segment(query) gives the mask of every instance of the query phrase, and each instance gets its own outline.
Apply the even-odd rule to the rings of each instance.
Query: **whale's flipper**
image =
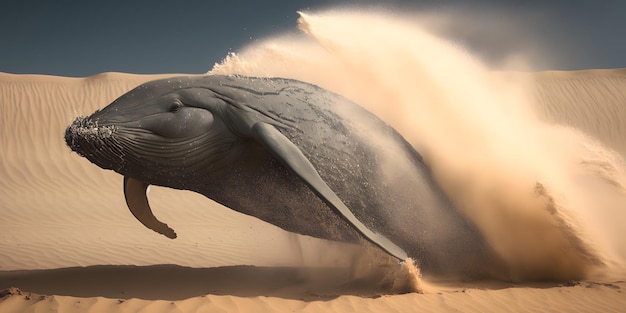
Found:
[[[147,197],[147,190],[149,184],[126,176],[124,178],[124,191],[126,202],[132,214],[144,225],[148,228],[153,230],[171,239],[173,239],[177,237],[176,233],[166,224],[159,221],[153,214],[149,205]]]
[[[374,232],[361,223],[341,200],[322,179],[315,168],[298,147],[273,126],[266,123],[259,122],[254,125],[252,129],[253,133],[259,141],[267,147],[272,153],[276,157],[295,172],[318,196],[349,223],[360,233],[367,239],[398,259],[402,261],[408,258],[407,253],[388,239],[382,235]]]

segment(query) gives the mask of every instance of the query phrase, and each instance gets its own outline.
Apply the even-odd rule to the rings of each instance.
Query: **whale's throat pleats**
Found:
[[[133,215],[146,227],[171,239],[177,238],[177,236],[173,229],[166,224],[159,221],[154,215],[150,207],[147,197],[147,190],[150,184],[125,176],[124,179],[124,192],[127,205]]]

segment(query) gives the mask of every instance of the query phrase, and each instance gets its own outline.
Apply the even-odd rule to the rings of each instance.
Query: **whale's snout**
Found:
[[[86,145],[90,146],[97,142],[100,142],[107,138],[111,137],[115,129],[115,126],[99,126],[97,122],[92,121],[86,117],[82,116],[76,119],[65,131],[65,140],[68,146],[74,151],[80,154],[82,152]]]
[[[101,126],[87,117],[82,116],[75,119],[73,123],[65,130],[65,141],[69,148],[80,155],[101,166],[107,168],[111,168],[111,158],[115,156],[112,155],[111,139],[117,127],[112,125]]]

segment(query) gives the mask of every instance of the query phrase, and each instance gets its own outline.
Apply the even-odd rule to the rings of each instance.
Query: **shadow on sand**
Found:
[[[78,267],[44,270],[0,271],[0,290],[14,286],[25,291],[47,295],[61,295],[79,297],[100,297],[123,299],[137,298],[151,300],[161,299],[166,300],[178,300],[210,294],[217,295],[229,295],[245,297],[262,296],[272,296],[290,299],[309,300],[331,299],[341,295],[356,295],[370,297],[391,293],[382,278],[375,275],[355,279],[349,268],[311,268],[232,266],[211,268],[191,268],[174,265],[134,266],[107,266]]]

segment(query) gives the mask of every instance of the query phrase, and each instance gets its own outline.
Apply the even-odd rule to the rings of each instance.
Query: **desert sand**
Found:
[[[77,116],[88,115],[143,82],[176,74],[150,75],[106,73],[84,78],[0,73],[0,291],[0,312],[417,312],[621,312],[626,308],[625,227],[626,69],[541,72],[491,71],[474,61],[455,54],[455,50],[427,36],[423,38],[434,51],[412,51],[401,38],[382,38],[387,44],[370,46],[356,35],[338,42],[332,35],[347,37],[331,26],[335,16],[324,18],[303,16],[300,27],[326,49],[311,49],[308,41],[284,50],[284,39],[258,44],[216,65],[212,72],[291,77],[312,82],[358,102],[398,129],[424,155],[442,188],[481,230],[511,267],[510,279],[494,281],[441,281],[433,277],[421,278],[377,252],[361,246],[330,242],[293,234],[221,206],[198,194],[153,186],[149,196],[155,215],[178,231],[179,238],[170,240],[142,226],[125,207],[121,175],[100,169],[66,148],[63,138],[64,130]],[[495,192],[478,187],[499,184],[525,195],[524,173],[532,173],[532,187],[538,179],[554,198],[553,215],[524,214],[537,208],[472,201],[449,186],[464,184],[479,199]],[[561,269],[570,253],[542,231],[564,232],[580,244],[578,252],[599,261],[593,266],[573,266],[573,271]],[[434,122],[428,125],[429,142],[416,122],[405,117],[425,115]],[[418,63],[420,56],[431,60],[429,53],[446,57],[444,62]],[[425,106],[409,112],[408,104],[435,103],[437,110]],[[405,285],[416,283],[418,292],[409,292]],[[487,211],[477,212],[470,210],[477,203]],[[492,216],[497,223],[487,223],[481,216]],[[378,27],[375,21],[360,24]],[[350,26],[350,17],[340,19]],[[420,83],[403,86],[403,81]],[[457,145],[467,150],[450,150]]]
[[[156,234],[140,225],[126,209],[121,189],[121,176],[102,170],[68,150],[63,141],[63,131],[76,115],[87,114],[107,104],[123,92],[156,76],[107,73],[87,78],[70,78],[35,75],[1,74],[0,81],[2,100],[2,150],[1,227],[0,288],[18,287],[4,292],[0,305],[1,312],[39,311],[49,309],[80,312],[133,311],[144,309],[154,312],[239,311],[273,312],[296,311],[436,311],[545,311],[616,312],[626,307],[625,284],[620,278],[565,283],[517,284],[506,282],[457,283],[431,286],[423,292],[391,296],[381,283],[384,279],[377,274],[358,279],[350,269],[349,253],[327,250],[346,248],[335,244],[291,234],[219,206],[204,197],[187,192],[155,188],[150,195],[156,214],[179,229],[180,238],[172,241]],[[613,130],[624,124],[606,125],[588,122],[595,116],[577,112],[590,105],[619,110],[626,101],[626,71],[620,69],[573,72],[545,72],[530,74],[537,83],[537,95],[544,106],[546,118],[578,126],[599,125]],[[606,143],[624,152],[623,141],[599,136]],[[567,101],[569,110],[556,114],[553,108],[562,108],[558,101]],[[603,134],[602,129],[590,127],[590,134]],[[324,256],[337,255],[330,260]]]

